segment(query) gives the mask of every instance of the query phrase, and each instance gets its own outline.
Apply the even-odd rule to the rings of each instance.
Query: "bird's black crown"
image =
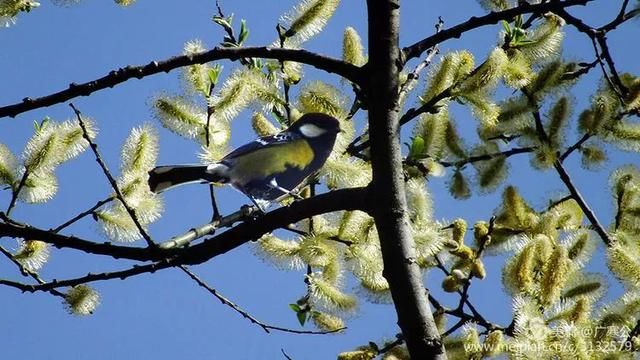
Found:
[[[305,114],[293,124],[291,126],[288,131],[298,132],[301,127],[308,124],[316,126],[321,129],[325,130],[330,134],[337,134],[340,130],[340,124],[338,120],[331,116],[321,113],[309,113]]]

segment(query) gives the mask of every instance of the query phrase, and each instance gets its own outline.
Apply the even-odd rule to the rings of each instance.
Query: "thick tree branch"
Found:
[[[242,223],[229,230],[190,247],[180,256],[182,263],[191,265],[203,263],[216,256],[227,252],[249,241],[256,240],[266,233],[281,228],[285,228],[289,225],[319,214],[345,210],[358,210],[369,211],[367,200],[368,188],[353,188],[338,190],[312,197],[308,199],[297,201],[286,207],[282,207],[251,220]]]
[[[403,63],[413,58],[419,57],[423,52],[432,47],[447,40],[455,38],[460,38],[464,33],[477,28],[488,25],[495,24],[503,20],[510,20],[519,15],[531,13],[532,14],[539,14],[551,11],[556,12],[561,9],[568,7],[579,5],[585,5],[592,0],[568,0],[564,1],[554,1],[537,4],[525,4],[500,12],[492,12],[484,16],[478,17],[472,17],[468,20],[449,29],[445,29],[440,32],[415,43],[402,49]]]
[[[7,117],[13,117],[25,112],[61,103],[80,96],[87,96],[99,90],[112,87],[134,78],[139,79],[162,72],[166,73],[177,68],[219,60],[226,59],[234,61],[243,58],[250,57],[265,58],[297,62],[309,65],[328,72],[335,73],[355,83],[359,83],[361,79],[361,70],[357,67],[339,60],[304,50],[263,47],[229,48],[216,48],[211,50],[195,54],[178,56],[159,61],[153,61],[146,65],[136,66],[128,66],[112,71],[107,75],[97,79],[80,84],[71,83],[67,89],[38,98],[26,98],[18,103],[0,107],[0,118]]]
[[[145,253],[150,257],[163,254],[167,257],[151,264],[137,265],[120,271],[91,274],[76,278],[64,280],[54,280],[46,284],[30,285],[8,280],[0,279],[0,284],[28,292],[45,291],[62,287],[73,286],[90,282],[117,279],[121,279],[182,265],[196,265],[207,261],[214,257],[227,252],[248,242],[257,239],[266,233],[316,215],[329,212],[345,210],[360,210],[367,211],[366,200],[367,188],[354,188],[334,191],[294,203],[287,207],[282,207],[253,220],[247,221],[223,233],[187,249],[177,250],[171,255],[155,249],[145,248],[135,250]]]
[[[210,238],[203,243],[186,248],[178,248],[190,242],[173,243],[178,238],[190,238],[194,235],[194,231],[190,230],[181,236],[173,237],[167,244],[151,251],[147,248],[114,245],[108,242],[100,243],[55,233],[50,230],[44,230],[10,220],[4,216],[0,222],[0,237],[7,237],[29,239],[36,239],[50,244],[58,248],[69,248],[81,251],[86,253],[140,261],[158,261],[168,257],[184,256],[192,262],[196,261],[203,262],[219,254],[230,250],[247,242],[258,238],[266,233],[310,217],[329,212],[344,210],[367,210],[366,198],[367,188],[352,188],[339,190],[319,195],[305,200],[297,201],[286,207],[282,207],[258,217],[240,224],[225,232]],[[237,212],[222,218],[228,220],[217,223],[218,228],[230,225],[245,218],[246,210],[242,209]]]
[[[145,248],[114,245],[108,242],[99,243],[83,239],[73,236],[68,236],[56,233],[52,230],[43,230],[29,225],[6,221],[0,223],[0,237],[6,237],[28,239],[36,239],[52,245],[57,248],[68,248],[78,250],[88,254],[101,255],[109,256],[117,259],[121,258],[126,259],[142,261],[147,261],[160,260],[162,257],[175,255],[178,250],[164,251],[160,253],[152,253]]]
[[[398,318],[398,322],[412,359],[446,359],[443,346],[429,306],[427,294],[423,284],[420,270],[416,262],[415,246],[408,223],[399,134],[399,73],[401,65],[400,53],[398,45],[399,35],[399,2],[395,0],[368,0],[369,62],[366,67],[370,77],[365,89],[369,107],[369,127],[373,176],[372,190],[376,195],[375,206],[371,209],[379,234],[384,267],[383,274],[388,282]]]

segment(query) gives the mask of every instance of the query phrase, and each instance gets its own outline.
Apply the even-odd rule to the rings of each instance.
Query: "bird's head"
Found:
[[[322,113],[307,113],[290,126],[288,131],[297,133],[308,139],[319,138],[319,137],[330,136],[334,137],[341,131],[339,121],[333,117]]]

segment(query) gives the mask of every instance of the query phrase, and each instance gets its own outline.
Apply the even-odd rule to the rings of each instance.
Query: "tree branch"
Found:
[[[171,256],[176,254],[180,250],[165,251],[153,254],[145,248],[114,245],[108,242],[99,243],[83,239],[73,236],[68,236],[56,233],[52,230],[44,230],[25,224],[4,221],[0,223],[0,237],[7,237],[27,239],[36,239],[52,245],[57,248],[68,248],[78,250],[88,254],[103,255],[109,256],[117,259],[121,258],[126,259],[142,261],[148,261],[159,260],[164,256]]]
[[[21,102],[5,106],[0,108],[0,118],[7,117],[13,117],[25,112],[61,103],[80,96],[87,96],[95,92],[106,88],[110,88],[134,78],[139,79],[162,72],[166,73],[177,68],[219,60],[226,59],[234,61],[242,58],[253,57],[275,59],[303,63],[331,73],[335,73],[355,83],[360,83],[362,76],[360,68],[342,61],[304,50],[263,47],[229,48],[217,48],[196,54],[177,56],[164,60],[151,62],[146,65],[134,66],[128,66],[112,71],[107,75],[97,79],[80,84],[71,83],[67,89],[38,98],[24,98]]]
[[[256,240],[266,233],[281,228],[286,228],[288,225],[316,215],[330,212],[346,210],[360,210],[370,212],[367,200],[368,188],[351,188],[337,190],[295,202],[288,206],[282,207],[253,219],[244,222],[232,228],[225,232],[210,238],[201,243],[192,246],[186,249],[180,255],[181,263],[194,265],[202,263],[214,257],[227,252],[249,241]]]
[[[163,255],[167,257],[151,264],[137,265],[120,271],[91,274],[77,278],[58,281],[54,280],[48,283],[36,285],[24,284],[8,280],[0,279],[0,285],[10,286],[26,292],[45,291],[61,287],[74,286],[90,282],[114,279],[122,279],[159,270],[182,265],[196,265],[236,248],[249,241],[257,239],[266,233],[310,217],[316,215],[329,212],[345,210],[368,210],[366,203],[367,188],[352,188],[339,190],[296,202],[287,207],[282,207],[253,220],[247,221],[221,234],[208,239],[201,243],[186,249],[174,250],[174,255],[170,255],[158,249],[142,248],[128,248],[145,254],[149,257]]]
[[[270,333],[270,330],[272,330],[296,334],[302,334],[321,335],[339,332],[344,330],[347,328],[342,328],[330,331],[320,331],[298,330],[292,329],[266,324],[256,318],[225,297],[216,290],[210,286],[194,273],[185,266],[179,266],[179,268],[198,284],[198,285],[206,290],[219,300],[223,304],[228,306],[248,320],[252,323],[257,325],[263,329],[266,333]]]
[[[409,60],[420,56],[425,51],[435,45],[454,38],[460,38],[464,33],[477,28],[488,25],[495,24],[503,20],[509,20],[519,15],[531,13],[534,14],[539,14],[551,11],[556,12],[561,9],[568,7],[579,5],[585,5],[592,0],[567,0],[565,1],[555,1],[538,4],[524,4],[510,9],[498,12],[492,12],[484,16],[478,17],[472,17],[468,20],[451,28],[443,30],[440,32],[415,43],[402,49],[402,58],[403,64]]]
[[[411,357],[415,359],[446,359],[444,348],[429,305],[420,270],[416,262],[415,246],[408,223],[406,202],[399,135],[399,72],[402,62],[398,45],[399,39],[399,0],[367,0],[368,16],[369,60],[367,67],[369,78],[365,89],[369,112],[369,129],[371,148],[371,159],[373,175],[372,190],[376,195],[375,207],[371,209],[379,234],[384,267],[383,274],[388,281],[398,319],[398,324],[401,330]]]
[[[52,230],[55,234],[85,217],[94,214],[97,209],[110,202],[114,200],[114,196],[109,196],[109,197],[99,201],[92,207],[78,214],[69,220],[62,224]]]
[[[129,206],[124,196],[118,186],[116,180],[115,180],[102,159],[96,144],[93,142],[88,133],[80,112],[71,102],[69,106],[73,109],[83,133],[83,137],[88,143],[95,156],[95,158],[116,194],[118,199],[122,204],[134,223],[141,235],[147,243],[148,246],[152,248],[157,246],[143,227],[135,214],[135,210]]]
[[[514,148],[500,152],[493,153],[475,156],[471,156],[460,160],[448,162],[446,161],[440,161],[440,164],[445,167],[460,167],[469,163],[472,163],[480,161],[488,161],[501,156],[508,157],[519,154],[525,153],[529,153],[535,151],[535,147],[524,147],[520,148]]]
[[[565,183],[573,198],[578,204],[589,220],[594,227],[596,232],[602,239],[607,246],[611,246],[613,243],[607,232],[598,219],[593,211],[586,202],[581,194],[573,182],[570,176],[560,161],[556,161],[554,167],[558,173],[561,179]]]
[[[279,228],[285,228],[289,225],[309,217],[329,212],[345,210],[369,210],[366,201],[367,188],[352,188],[334,191],[296,202],[240,224],[233,228],[223,233],[208,239],[204,242],[187,248],[179,248],[187,243],[167,245],[161,245],[153,251],[147,248],[114,245],[108,242],[99,243],[40,229],[13,221],[0,212],[0,232],[0,237],[7,237],[29,239],[36,239],[53,245],[58,248],[69,248],[81,251],[86,253],[140,261],[158,261],[168,257],[175,257],[180,256],[189,260],[184,262],[200,263]],[[219,223],[218,227],[229,226],[243,218],[241,214],[246,214],[246,210],[242,209],[237,212],[222,218],[227,220]],[[192,237],[192,229],[180,237]],[[168,243],[179,237],[173,237]]]
[[[63,280],[53,280],[47,283],[33,285],[21,283],[3,279],[0,279],[0,285],[12,287],[25,292],[50,291],[57,288],[75,286],[91,282],[115,279],[119,279],[123,280],[130,277],[146,273],[154,273],[155,271],[178,265],[174,259],[170,260],[164,260],[145,265],[135,265],[132,267],[124,270],[94,274],[90,273],[85,276]]]
[[[28,276],[35,280],[40,284],[44,284],[45,282],[38,274],[27,269],[19,262],[14,258],[13,254],[6,250],[4,247],[0,246],[0,252],[18,267],[20,271],[24,276]],[[55,289],[48,290],[53,295],[63,298],[65,297],[65,294]]]

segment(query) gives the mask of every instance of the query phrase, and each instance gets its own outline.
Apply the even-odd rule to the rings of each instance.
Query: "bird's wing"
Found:
[[[289,143],[294,140],[294,136],[290,133],[286,132],[282,132],[277,134],[269,136],[261,137],[253,141],[239,147],[235,149],[224,157],[221,161],[223,163],[226,161],[232,161],[236,158],[256,150],[261,149],[277,146]]]

